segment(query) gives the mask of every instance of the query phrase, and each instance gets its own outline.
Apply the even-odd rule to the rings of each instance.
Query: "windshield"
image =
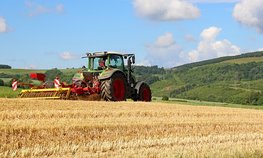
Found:
[[[124,65],[122,56],[113,54],[114,55],[107,56],[91,57],[89,59],[89,69],[92,70],[103,70],[107,68],[116,68],[122,70],[124,70]]]
[[[109,66],[113,68],[117,68],[123,70],[123,64],[124,66],[123,61],[123,60],[121,56],[117,55],[111,55],[110,58],[110,65]]]

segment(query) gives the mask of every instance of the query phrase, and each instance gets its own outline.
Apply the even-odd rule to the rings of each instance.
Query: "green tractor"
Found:
[[[129,98],[135,101],[144,101],[148,102],[151,101],[151,91],[149,86],[145,82],[139,81],[141,82],[136,81],[132,73],[133,71],[132,66],[135,62],[135,54],[122,54],[115,52],[97,52],[93,53],[87,53],[84,58],[88,58],[88,67],[79,72],[75,74],[72,80],[74,82],[71,84],[61,84],[61,87],[54,88],[53,82],[45,82],[45,74],[36,73],[30,74],[31,78],[36,79],[43,81],[42,86],[34,87],[28,90],[22,90],[18,97],[22,98],[36,98],[59,99],[69,99],[100,100],[102,99],[106,101],[124,101]],[[128,62],[126,67],[124,61]]]
[[[84,58],[88,58],[88,65],[87,69],[82,72],[84,79],[89,80],[97,80],[99,83],[99,90],[97,90],[103,100],[108,101],[124,101],[129,98],[135,101],[143,101],[150,102],[152,97],[150,88],[145,82],[141,81],[136,81],[134,75],[132,74],[133,72],[132,64],[136,63],[135,62],[135,54],[122,54],[115,52],[96,52],[94,53],[87,53],[87,56]],[[93,87],[98,84],[95,82],[93,82]],[[127,66],[123,63],[126,61],[127,62]]]

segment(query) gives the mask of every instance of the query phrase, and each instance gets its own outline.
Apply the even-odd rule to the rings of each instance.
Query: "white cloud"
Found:
[[[155,43],[156,46],[159,47],[169,47],[175,44],[175,41],[174,41],[172,33],[165,33],[165,34],[157,38],[156,42]]]
[[[200,16],[200,12],[199,9],[189,2],[188,2],[181,0],[134,0],[133,2],[136,12],[141,16],[157,21],[174,21],[188,19],[194,19]]]
[[[146,46],[147,52],[147,56],[144,60],[139,62],[148,65],[157,65],[165,67],[173,67],[179,65],[185,64],[186,63],[193,62],[210,59],[225,56],[230,56],[237,55],[241,54],[241,49],[237,46],[233,44],[227,39],[219,40],[217,39],[222,29],[214,26],[208,28],[203,30],[200,34],[200,40],[197,46],[194,50],[188,52],[183,49],[174,39],[173,34],[168,32],[160,36],[150,45]]]
[[[8,29],[5,19],[2,17],[0,17],[0,33],[7,32],[8,30]]]
[[[208,41],[214,40],[218,35],[221,31],[223,29],[219,28],[218,28],[214,26],[211,27],[202,31],[201,35],[200,35],[203,40]]]
[[[172,34],[170,33],[166,33],[158,37],[154,43],[147,46],[147,49],[148,55],[146,59],[144,59],[143,63],[147,63],[147,65],[158,65],[166,67],[169,67],[181,64],[183,63],[184,58],[182,58],[183,53],[182,49],[175,41]]]
[[[233,3],[238,2],[241,0],[185,0],[192,3]]]
[[[263,1],[261,0],[242,0],[237,4],[235,5],[233,13],[233,17],[239,22],[244,25],[249,26],[254,28],[259,32],[263,33]]]
[[[76,55],[73,54],[69,52],[64,52],[60,54],[60,58],[64,60],[71,60],[76,59]]]
[[[201,40],[198,45],[197,49],[193,50],[192,51],[188,53],[189,59],[192,62],[196,61],[209,59],[219,57],[225,56],[236,55],[240,54],[241,52],[240,48],[234,45],[228,40],[227,39],[221,40],[216,40],[217,37],[222,30],[223,29],[219,28],[213,26],[202,31],[201,35],[200,33],[201,39]]]
[[[28,16],[32,17],[33,16],[37,16],[42,14],[53,13],[57,13],[59,14],[64,12],[64,6],[63,4],[59,4],[54,7],[47,7],[43,5],[34,3],[31,1],[26,1],[25,4],[28,9],[29,9]]]

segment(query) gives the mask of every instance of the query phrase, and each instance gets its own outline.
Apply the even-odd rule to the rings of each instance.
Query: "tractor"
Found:
[[[88,53],[82,58],[87,58],[88,60],[87,68],[84,68],[80,71],[75,74],[72,79],[72,84],[62,84],[61,88],[45,87],[45,85],[51,85],[44,81],[42,86],[28,90],[23,90],[20,94],[20,98],[49,98],[72,99],[82,99],[89,98],[92,96],[99,96],[100,100],[111,101],[126,101],[126,99],[131,99],[135,101],[144,101],[148,102],[151,101],[151,91],[149,85],[142,81],[136,81],[133,73],[133,69],[132,64],[136,63],[135,62],[135,54],[123,54],[116,52],[108,52],[102,52]],[[43,81],[43,74],[30,74],[33,78],[38,79],[39,75]],[[127,63],[125,66],[125,60]]]

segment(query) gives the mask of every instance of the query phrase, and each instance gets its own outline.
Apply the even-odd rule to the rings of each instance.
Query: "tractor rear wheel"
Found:
[[[116,73],[112,75],[112,77],[106,80],[103,80],[101,83],[101,98],[105,100],[106,101],[126,101],[127,82],[123,74],[116,72]]]
[[[137,100],[140,101],[150,102],[152,97],[151,90],[149,86],[145,83],[143,83],[140,87],[139,89],[138,98]]]

